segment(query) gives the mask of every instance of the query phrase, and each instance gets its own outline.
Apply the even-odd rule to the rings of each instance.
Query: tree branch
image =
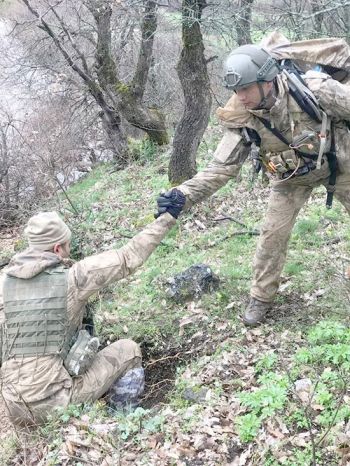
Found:
[[[141,27],[142,38],[138,58],[136,69],[132,82],[132,86],[136,97],[140,100],[143,98],[144,93],[148,77],[153,51],[154,36],[157,29],[157,3],[153,0],[146,0],[145,5],[145,10]]]

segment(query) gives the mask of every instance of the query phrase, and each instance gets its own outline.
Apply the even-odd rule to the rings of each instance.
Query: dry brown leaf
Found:
[[[115,324],[119,322],[119,318],[118,316],[111,313],[105,312],[104,312],[101,317],[102,322],[106,324],[111,325]]]
[[[271,434],[274,437],[278,439],[282,439],[286,437],[285,436],[283,432],[280,429],[273,425],[273,422],[269,421],[265,424],[266,429],[270,435]]]
[[[311,408],[316,411],[322,411],[326,408],[322,405],[318,404],[314,403],[316,404],[311,403]]]
[[[203,223],[196,219],[195,218],[194,222],[200,229],[205,230],[206,228],[206,227]]]
[[[308,405],[310,403],[311,399],[312,383],[310,379],[306,378],[302,379],[298,379],[294,384],[296,393],[298,397],[304,405]]]
[[[290,441],[293,446],[302,447],[306,447],[308,444],[310,440],[310,433],[308,432],[304,432],[306,433],[301,433],[291,438]]]
[[[111,456],[109,456],[105,457],[102,461],[101,466],[114,466],[115,462]]]
[[[179,325],[179,336],[182,336],[184,333],[184,327],[187,325],[193,324],[201,318],[201,316],[197,314],[190,316],[185,316],[180,320]]]

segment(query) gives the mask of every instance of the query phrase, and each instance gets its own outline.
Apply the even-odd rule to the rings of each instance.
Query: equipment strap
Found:
[[[290,148],[290,143],[283,135],[283,134],[274,127],[272,127],[270,122],[262,117],[256,116],[270,132],[272,132],[276,137]],[[293,148],[293,149],[299,156],[308,158],[316,161],[318,157],[318,154],[309,154]]]
[[[337,171],[337,166],[338,168],[336,153],[335,144],[334,123],[332,120],[331,125],[331,144],[330,151],[326,154],[330,170],[329,184],[327,190],[326,206],[329,210],[332,206],[333,198],[334,194],[336,181]]]
[[[331,125],[331,146],[329,151],[325,154],[327,158],[330,170],[329,183],[327,190],[326,208],[331,210],[335,188],[337,172],[337,162],[335,146],[334,124],[332,120]],[[270,122],[261,117],[257,116],[257,117],[269,131],[273,133],[276,137],[289,147],[290,147],[290,143],[276,128],[272,127]],[[294,149],[299,156],[308,158],[317,162],[319,158],[319,154],[314,154],[304,153],[296,149]]]

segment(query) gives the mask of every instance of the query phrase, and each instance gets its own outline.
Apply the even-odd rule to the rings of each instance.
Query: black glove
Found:
[[[170,191],[168,191],[160,195],[157,199],[158,208],[158,212],[155,214],[155,218],[157,218],[161,215],[166,212],[170,213],[175,219],[177,219],[185,204],[186,198],[184,194],[178,189],[175,188]]]

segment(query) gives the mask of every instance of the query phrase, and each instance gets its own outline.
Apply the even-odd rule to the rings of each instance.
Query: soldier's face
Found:
[[[260,92],[259,87],[257,83],[254,83],[248,86],[237,90],[236,93],[238,98],[240,102],[245,108],[249,109],[253,109],[257,108],[262,100],[262,96]],[[260,84],[264,94],[264,97],[268,95],[272,88],[273,84],[272,82],[265,82]]]

